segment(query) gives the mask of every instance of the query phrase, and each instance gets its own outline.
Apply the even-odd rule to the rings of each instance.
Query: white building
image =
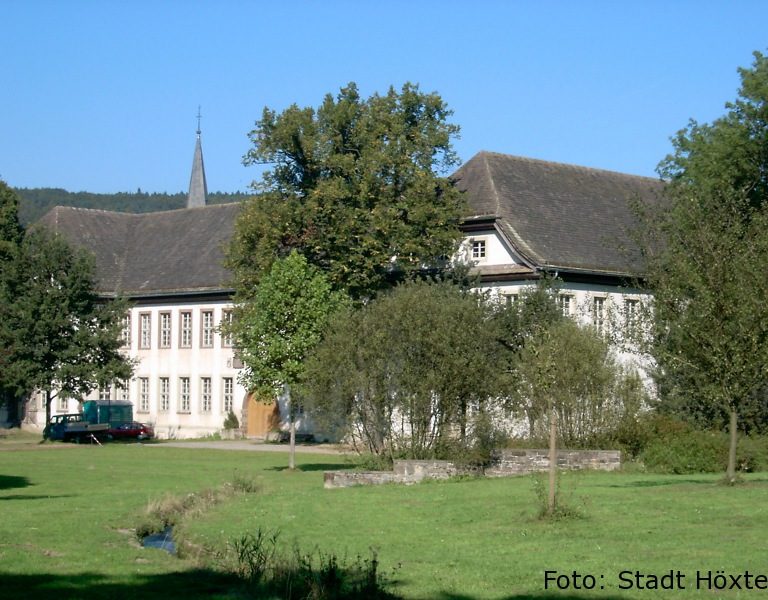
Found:
[[[239,365],[230,342],[218,329],[231,313],[230,275],[223,265],[224,249],[232,235],[239,204],[205,206],[205,178],[198,130],[187,209],[155,213],[129,214],[57,206],[40,222],[95,253],[99,293],[106,298],[122,295],[134,302],[125,324],[125,353],[138,361],[133,379],[123,386],[95,392],[93,397],[131,400],[137,420],[153,423],[160,437],[193,437],[219,432],[229,409],[238,416],[248,436],[261,437],[284,425],[275,406],[255,401],[238,382]],[[513,299],[522,287],[550,272],[563,282],[560,297],[564,312],[599,327],[607,326],[609,312],[630,320],[641,292],[630,287],[632,275],[641,271],[640,257],[628,234],[635,221],[629,204],[635,199],[654,200],[663,185],[656,179],[485,152],[480,152],[454,174],[457,186],[465,192],[471,211],[462,228],[466,235],[461,252],[474,263],[482,287]],[[39,399],[32,397],[25,412],[25,422],[41,425],[45,414]],[[53,412],[77,411],[76,400],[56,403]]]

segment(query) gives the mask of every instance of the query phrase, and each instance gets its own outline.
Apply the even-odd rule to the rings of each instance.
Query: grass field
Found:
[[[282,544],[354,557],[376,548],[383,572],[390,572],[391,592],[409,598],[453,600],[562,597],[627,598],[758,598],[768,596],[768,591],[728,591],[696,589],[696,572],[768,575],[768,475],[750,475],[745,485],[729,489],[716,484],[717,476],[664,476],[634,473],[589,473],[566,476],[564,486],[572,504],[581,507],[585,518],[549,523],[536,520],[536,498],[530,478],[433,482],[407,487],[389,486],[328,490],[322,489],[322,470],[344,466],[344,458],[332,455],[298,455],[298,472],[285,472],[285,454],[177,448],[132,444],[99,447],[36,443],[38,438],[0,438],[0,598],[236,598],[237,582],[206,564],[139,547],[132,531],[147,504],[169,493],[182,495],[221,485],[237,476],[258,479],[260,492],[235,496],[182,525],[183,538],[206,548],[220,548],[249,531],[278,530]],[[544,589],[547,571],[595,576],[596,589],[588,591]],[[625,589],[636,573],[661,575],[673,573],[678,590]],[[641,579],[646,588],[653,580]]]

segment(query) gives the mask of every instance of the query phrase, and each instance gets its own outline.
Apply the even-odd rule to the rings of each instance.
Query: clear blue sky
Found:
[[[424,91],[438,91],[454,111],[453,120],[463,130],[455,148],[465,162],[481,149],[652,176],[656,165],[670,150],[669,138],[691,118],[708,122],[724,113],[724,103],[735,98],[739,82],[737,67],[751,65],[753,50],[768,51],[768,1],[740,1],[438,0],[192,1],[1,0],[0,53],[0,177],[15,187],[60,187],[72,191],[111,192],[128,191],[175,192],[187,189],[194,146],[197,108],[202,107],[203,146],[209,191],[246,191],[259,172],[240,163],[249,146],[247,135],[265,105],[278,111],[292,104],[317,107],[323,96],[354,80],[365,96],[413,81]]]

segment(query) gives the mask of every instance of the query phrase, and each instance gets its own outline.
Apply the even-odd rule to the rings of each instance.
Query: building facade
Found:
[[[285,406],[253,399],[237,380],[241,368],[229,338],[221,332],[221,324],[231,318],[233,292],[224,263],[224,249],[233,235],[239,204],[207,206],[204,201],[206,185],[198,130],[187,209],[154,213],[130,214],[62,207],[54,208],[40,222],[95,254],[99,294],[106,298],[124,296],[134,303],[124,322],[125,353],[137,362],[133,379],[96,392],[90,398],[131,400],[137,420],[152,423],[159,437],[179,438],[198,437],[219,432],[228,413],[233,411],[250,437],[264,437],[285,427]],[[659,180],[481,151],[452,176],[470,206],[470,216],[462,223],[465,237],[456,259],[470,262],[482,288],[512,303],[521,290],[546,274],[562,281],[558,299],[565,314],[601,329],[630,327],[643,293],[632,286],[633,277],[642,270],[641,256],[630,240],[635,221],[631,206],[634,201],[655,202],[662,190]],[[45,412],[38,397],[31,397],[24,417],[27,423],[42,426]],[[55,402],[54,413],[78,410],[77,400]],[[628,362],[636,359],[625,349],[623,359]]]

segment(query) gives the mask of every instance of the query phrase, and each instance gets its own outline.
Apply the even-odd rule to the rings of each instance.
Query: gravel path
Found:
[[[289,449],[289,444],[281,444],[267,443],[243,440],[233,441],[193,441],[189,442],[179,441],[164,442],[155,444],[144,444],[149,448],[171,447],[205,449],[274,452],[288,453]],[[296,453],[327,454],[346,454],[351,452],[347,449],[329,444],[296,444]]]

